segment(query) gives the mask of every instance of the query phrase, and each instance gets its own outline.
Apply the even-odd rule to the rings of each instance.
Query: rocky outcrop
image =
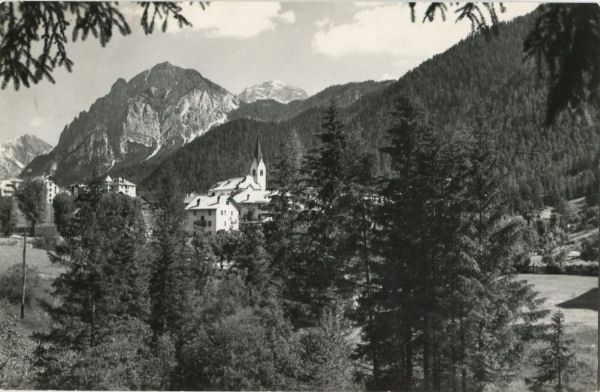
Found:
[[[238,95],[239,99],[247,103],[251,103],[258,100],[265,100],[270,99],[282,103],[287,103],[296,100],[302,100],[308,97],[307,93],[303,90],[297,87],[291,86],[279,81],[268,81],[261,84],[255,85],[247,88]]]
[[[162,63],[137,75],[130,80],[118,79],[106,96],[100,98],[85,112],[80,113],[63,131],[58,144],[51,153],[32,162],[24,171],[25,176],[53,174],[58,181],[65,183],[84,180],[92,175],[106,172],[116,167],[123,167],[161,157],[201,135],[213,126],[227,120],[227,113],[238,107],[238,99],[225,89],[205,78],[195,70],[179,68],[168,63]]]
[[[26,165],[30,163],[34,158],[51,150],[52,146],[44,141],[33,135],[24,135],[10,142],[0,144],[0,179],[6,179],[18,176]]]

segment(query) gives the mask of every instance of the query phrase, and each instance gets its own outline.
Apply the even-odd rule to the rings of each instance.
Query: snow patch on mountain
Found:
[[[249,103],[259,100],[271,99],[285,104],[294,100],[302,100],[307,98],[308,94],[302,89],[287,84],[281,81],[273,80],[274,81],[269,81],[256,85],[247,88],[238,95],[238,98],[243,101]]]

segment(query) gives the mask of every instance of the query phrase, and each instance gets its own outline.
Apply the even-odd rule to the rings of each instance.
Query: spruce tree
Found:
[[[77,213],[70,219],[62,223],[61,232],[65,243],[54,252],[49,254],[52,260],[65,265],[67,269],[53,282],[54,294],[59,300],[56,305],[48,305],[48,311],[53,321],[53,328],[48,332],[37,335],[42,343],[37,353],[38,381],[40,386],[47,388],[71,388],[88,389],[103,388],[102,380],[115,370],[99,353],[111,352],[110,346],[116,341],[128,342],[136,337],[138,346],[134,350],[144,350],[149,329],[146,320],[149,314],[147,275],[148,267],[142,254],[146,231],[139,201],[125,196],[102,192],[99,186],[93,186],[91,191],[79,197],[75,206]],[[119,378],[119,382],[103,387],[126,388],[143,388],[143,381],[132,376],[133,371],[143,365],[141,358],[134,362],[130,362]],[[124,352],[115,355],[132,356],[123,345]]]
[[[575,370],[575,355],[569,347],[572,343],[573,339],[566,338],[564,326],[564,315],[559,311],[553,314],[550,328],[550,332],[543,335],[543,340],[548,346],[538,351],[536,364],[538,372],[535,378],[535,385],[541,385],[550,382],[555,383],[557,391],[562,391],[569,381],[569,375]]]

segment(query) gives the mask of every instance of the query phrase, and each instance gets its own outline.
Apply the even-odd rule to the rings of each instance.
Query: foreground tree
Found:
[[[56,304],[46,306],[54,324],[50,331],[38,334],[41,344],[37,352],[38,386],[45,388],[93,389],[151,389],[161,387],[160,375],[170,371],[170,367],[164,363],[170,361],[169,349],[159,350],[150,349],[152,331],[147,321],[149,315],[147,255],[143,254],[146,234],[139,200],[125,196],[102,192],[100,184],[94,184],[91,191],[79,197],[75,204],[77,212],[72,218],[61,223],[59,228],[65,243],[50,255],[52,260],[65,265],[66,269],[53,283],[54,294],[59,300]]]
[[[548,346],[539,351],[537,364],[538,372],[535,378],[535,384],[540,385],[551,382],[555,383],[557,391],[562,391],[569,381],[569,376],[575,369],[575,355],[569,348],[574,339],[569,339],[565,337],[564,322],[564,315],[559,311],[553,315],[549,333],[543,335],[543,340]]]
[[[74,42],[79,38],[85,40],[91,33],[103,47],[111,40],[115,29],[122,35],[130,34],[131,30],[117,2],[28,2],[6,2],[0,5],[0,76],[3,90],[12,81],[16,90],[22,85],[28,87],[32,84],[36,84],[44,78],[54,83],[53,72],[56,68],[63,67],[71,72],[73,65],[72,60],[68,57],[67,46],[70,40]],[[177,23],[179,28],[192,25],[182,13],[182,9],[177,2],[141,2],[134,5],[143,9],[141,24],[146,34],[151,34],[157,24],[161,24],[162,32],[166,31],[170,19]],[[202,9],[207,5],[203,2],[198,2]]]
[[[519,234],[519,224],[503,218],[506,213],[491,149],[482,142],[485,138],[455,130],[435,130],[421,122],[419,112],[408,99],[400,99],[396,107],[394,127],[389,130],[391,146],[386,149],[394,164],[395,174],[388,179],[375,229],[379,256],[371,262],[373,279],[372,287],[359,298],[359,307],[373,310],[372,319],[362,318],[364,343],[357,354],[373,362],[372,388],[443,390],[465,390],[482,387],[486,383],[504,378],[518,362],[524,332],[531,328],[531,322],[544,314],[535,310],[538,303],[534,293],[524,283],[513,279],[511,249]]]

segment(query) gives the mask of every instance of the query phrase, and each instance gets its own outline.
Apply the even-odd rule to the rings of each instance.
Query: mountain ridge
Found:
[[[581,123],[566,114],[559,118],[557,124],[550,128],[542,127],[547,88],[544,81],[537,78],[534,64],[523,61],[522,43],[534,20],[534,13],[498,25],[498,35],[473,34],[410,71],[398,80],[361,96],[346,105],[338,104],[340,120],[349,128],[359,133],[374,156],[377,173],[391,173],[391,164],[388,157],[379,150],[388,143],[386,130],[393,125],[394,102],[401,96],[409,96],[423,108],[423,113],[428,122],[438,129],[441,138],[445,127],[459,127],[468,132],[483,132],[495,146],[500,172],[505,182],[503,189],[513,210],[526,211],[536,206],[556,203],[560,198],[571,199],[597,189],[598,177],[594,165],[599,137],[592,127]],[[168,159],[178,170],[177,175],[186,178],[185,191],[204,191],[216,180],[245,172],[249,155],[256,136],[260,137],[268,169],[273,165],[281,145],[294,132],[307,151],[316,145],[324,106],[318,104],[291,111],[292,106],[310,104],[311,98],[282,105],[269,101],[243,105],[230,113],[230,121],[210,131],[195,141],[174,152]],[[143,188],[151,190],[164,174],[159,166],[149,173],[138,173]],[[221,145],[219,139],[227,136],[229,142],[226,147]]]
[[[239,106],[239,100],[224,88],[205,78],[196,70],[177,67],[167,62],[163,62],[137,74],[128,81],[119,77],[113,84],[108,94],[97,99],[88,110],[82,112],[63,128],[58,144],[50,154],[31,163],[24,171],[25,177],[51,173],[62,183],[89,178],[91,171],[109,171],[116,167],[133,165],[143,161],[155,159],[160,155],[166,155],[204,133],[214,126],[226,121],[228,113]]]
[[[35,158],[40,155],[47,153],[52,149],[51,145],[38,137],[30,134],[25,134],[7,142],[0,143],[0,179],[6,179],[18,176],[26,165],[30,163]]]
[[[308,94],[302,89],[277,80],[271,80],[248,87],[238,94],[238,98],[242,101],[248,103],[252,103],[259,100],[273,100],[283,104],[285,104],[295,100],[302,100],[308,98]]]

